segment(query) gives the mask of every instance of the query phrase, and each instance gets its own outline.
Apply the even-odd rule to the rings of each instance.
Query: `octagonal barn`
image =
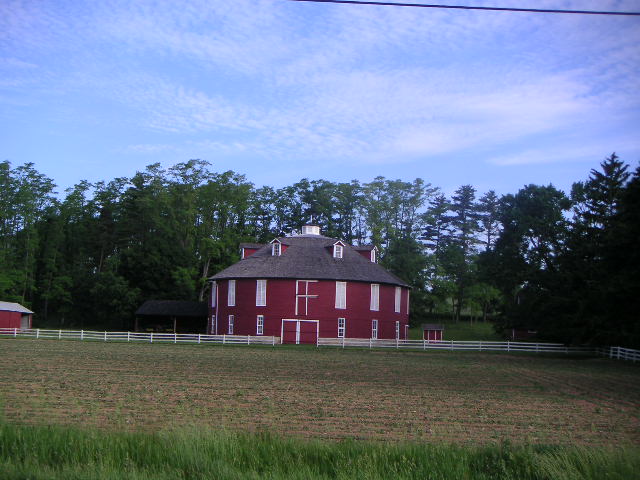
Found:
[[[317,337],[326,338],[407,339],[409,304],[409,286],[377,263],[377,248],[370,246],[351,246],[339,240],[321,235],[319,227],[307,224],[299,235],[277,238],[268,244],[241,244],[242,260],[211,277],[208,331],[213,334],[264,335],[280,337],[282,343],[316,343]]]

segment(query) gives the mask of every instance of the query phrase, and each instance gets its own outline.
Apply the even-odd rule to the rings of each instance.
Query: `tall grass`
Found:
[[[640,449],[633,447],[614,449],[566,447],[515,446],[508,444],[480,447],[467,447],[439,444],[378,444],[350,441],[337,442],[309,441],[277,437],[267,433],[247,434],[195,429],[154,433],[114,432],[61,427],[29,426],[0,423],[0,477],[7,480],[166,479],[350,479],[355,478],[378,479],[513,479],[522,480],[633,479],[640,470]]]

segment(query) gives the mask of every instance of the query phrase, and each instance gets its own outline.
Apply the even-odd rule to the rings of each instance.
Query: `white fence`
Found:
[[[525,352],[543,353],[588,354],[596,354],[614,359],[640,361],[640,351],[621,347],[606,347],[602,348],[566,346],[558,343],[471,341],[396,340],[341,338],[317,338],[317,346],[337,347],[345,348],[349,347],[364,348],[386,348],[408,350],[480,351]],[[275,345],[280,343],[280,337],[268,336],[216,335],[160,333],[90,331],[80,330],[61,330],[0,328],[0,336],[20,338],[102,341],[161,343],[175,343],[233,345]]]
[[[392,340],[370,339],[330,338],[318,338],[317,346],[375,348],[385,348],[419,350],[477,351],[535,352],[540,353],[596,353],[594,347],[571,347],[556,343],[506,342],[484,341],[445,341],[423,340]]]
[[[279,337],[267,336],[214,335],[194,334],[157,333],[127,332],[106,332],[78,330],[59,330],[4,328],[0,328],[0,334],[12,337],[24,337],[40,339],[61,339],[104,341],[160,343],[175,343],[237,345],[274,345],[280,342]]]
[[[605,348],[597,348],[596,350],[598,354],[614,359],[629,360],[633,362],[640,361],[640,350],[624,348],[622,347],[607,347]]]

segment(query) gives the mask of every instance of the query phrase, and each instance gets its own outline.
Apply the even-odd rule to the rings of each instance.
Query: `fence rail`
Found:
[[[633,362],[640,361],[640,351],[621,347],[585,347],[567,346],[557,343],[473,341],[398,340],[342,338],[317,338],[317,347],[360,348],[382,348],[410,350],[487,351],[581,354],[595,354],[613,359],[627,360]],[[178,343],[232,345],[275,345],[280,343],[280,337],[268,336],[219,335],[127,332],[105,332],[78,330],[63,330],[0,328],[0,336],[42,339],[77,340],[112,342]]]
[[[320,338],[317,343],[318,346],[375,348],[385,348],[419,350],[477,351],[535,352],[540,353],[596,353],[594,347],[572,347],[557,343],[506,342],[486,341],[445,341],[423,340],[392,340],[370,339],[321,338]]]
[[[274,345],[279,343],[279,337],[267,336],[217,335],[160,333],[134,332],[106,332],[78,330],[57,330],[35,329],[0,328],[0,335],[41,339],[58,339],[104,341],[160,343],[175,343],[237,345]]]

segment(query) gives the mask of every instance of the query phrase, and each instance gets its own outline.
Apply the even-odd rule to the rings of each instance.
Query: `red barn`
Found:
[[[213,276],[209,307],[209,332],[214,334],[265,335],[280,337],[282,343],[315,343],[317,338],[407,339],[409,304],[409,285],[377,264],[377,249],[373,247],[353,247],[339,240],[323,236],[318,226],[306,225],[301,235],[278,238],[266,245],[242,244],[242,260]]]
[[[33,312],[17,303],[4,302],[0,302],[0,328],[9,328],[30,329],[32,326],[32,318]]]

